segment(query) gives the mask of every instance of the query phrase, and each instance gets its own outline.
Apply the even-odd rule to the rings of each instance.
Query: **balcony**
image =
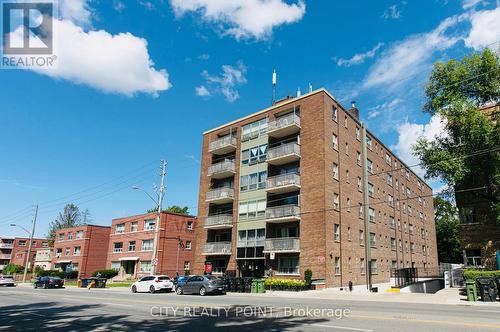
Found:
[[[265,221],[271,223],[278,223],[296,221],[300,220],[300,207],[296,205],[281,205],[283,206],[270,207],[266,208]]]
[[[234,197],[234,191],[232,188],[226,187],[220,187],[222,188],[217,188],[209,191],[207,192],[206,201],[212,203],[220,204],[229,203],[233,201]]]
[[[285,144],[281,145],[275,147],[269,148],[267,155],[268,163],[272,165],[281,165],[289,163],[296,161],[300,159],[300,145],[295,142]]]
[[[300,188],[300,175],[293,173],[288,174],[284,174],[267,178],[266,183],[266,191],[270,193],[284,193],[299,190]]]
[[[264,252],[268,253],[272,252],[279,253],[291,253],[300,252],[300,238],[273,238],[271,239],[266,239],[264,245]]]
[[[227,135],[227,136],[222,137],[212,141],[209,144],[209,152],[216,154],[226,154],[228,153],[236,150],[236,137],[231,135]]]
[[[215,215],[206,217],[205,220],[205,224],[204,228],[209,229],[221,229],[232,228],[233,215],[229,214],[221,214],[219,215]]]
[[[11,243],[0,243],[0,249],[9,249],[13,248],[13,244]]]
[[[292,112],[291,114],[281,117],[269,123],[268,128],[268,136],[278,138],[287,136],[296,133],[300,131],[300,117]]]
[[[231,242],[207,242],[204,246],[203,251],[203,255],[231,255]]]
[[[221,179],[229,177],[234,176],[235,172],[235,162],[232,160],[227,159],[223,161],[215,164],[210,165],[208,169],[208,176],[209,176],[214,179]]]
[[[0,257],[0,259],[4,260],[8,260],[12,258],[12,255],[10,254],[1,254]]]

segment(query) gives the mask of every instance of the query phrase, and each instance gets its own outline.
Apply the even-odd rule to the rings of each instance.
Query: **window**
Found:
[[[364,258],[360,258],[360,272],[361,274],[365,274],[366,270],[365,264],[365,260]]]
[[[352,261],[351,257],[348,257],[348,272],[351,273],[352,273]]]
[[[372,149],[372,139],[368,136],[366,136],[366,142],[367,146],[371,151]]]
[[[393,260],[391,262],[391,268],[393,269],[397,269],[397,261]]]
[[[370,247],[376,247],[376,234],[374,233],[370,233],[369,236]]]
[[[372,174],[373,172],[373,164],[371,160],[369,159],[367,159],[367,171]]]
[[[81,248],[79,245],[78,247],[74,247],[73,254],[75,256],[79,256],[81,253]]]
[[[413,224],[409,224],[409,234],[413,234],[414,229]]]
[[[130,225],[130,231],[132,232],[136,232],[138,229],[138,222],[132,222]]]
[[[278,258],[278,274],[299,274],[299,258],[297,257],[282,257]]]
[[[254,190],[263,189],[266,187],[267,171],[263,171],[261,172],[253,173],[248,175],[244,175],[240,177],[240,191],[244,192]]]
[[[338,136],[335,134],[333,134],[332,137],[332,145],[333,149],[338,151]]]
[[[67,234],[67,236],[68,240],[72,240],[73,239],[73,235],[71,232]]]
[[[399,251],[402,252],[402,241],[400,238],[399,243]]]
[[[368,194],[370,197],[374,197],[374,187],[372,183],[368,183]]]
[[[419,218],[422,223],[424,221],[424,217],[422,212],[419,213]]]
[[[351,203],[350,198],[347,198],[346,202],[346,206],[347,212],[351,212]]]
[[[372,259],[370,262],[370,270],[371,274],[377,274],[377,261],[376,259]]]
[[[266,203],[266,199],[259,200],[255,200],[243,202],[239,202],[239,218],[240,220],[260,218],[265,216]]]
[[[70,256],[70,248],[65,248],[65,256]]]
[[[410,247],[411,253],[415,253],[415,245],[412,241],[410,244]]]
[[[471,224],[475,223],[474,212],[474,208],[472,207],[463,207],[459,209],[459,215],[460,223],[463,224]]]
[[[392,175],[388,174],[387,175],[387,185],[388,183],[391,187],[393,183],[393,179]]]
[[[267,157],[267,152],[268,146],[267,144],[263,144],[249,149],[243,150],[241,154],[241,159],[242,165],[252,165],[261,162],[265,161]]]
[[[362,247],[364,244],[364,232],[365,231],[361,230],[359,232],[359,243]]]
[[[151,261],[141,261],[140,264],[140,272],[150,272],[151,270]]]
[[[468,266],[481,266],[481,250],[479,249],[466,249],[465,252],[467,263]]]
[[[356,139],[359,140],[360,140],[361,134],[360,128],[358,127],[356,127]]]
[[[56,254],[55,254],[57,258],[58,258],[62,256],[62,248],[57,248],[56,250]]]
[[[335,193],[334,192],[333,199],[333,206],[335,210],[339,210],[340,209],[339,200],[339,194]]]
[[[393,216],[389,216],[389,223],[391,227],[395,227],[395,220]]]
[[[130,241],[128,247],[128,251],[131,252],[135,252],[136,248],[136,241]]]
[[[332,120],[336,122],[337,122],[338,118],[338,110],[336,106],[332,106]]]
[[[393,196],[389,194],[388,195],[388,205],[391,207],[393,207]]]
[[[334,240],[336,241],[340,241],[340,225],[338,224],[334,224]]]
[[[391,244],[391,249],[392,251],[396,251],[396,240],[395,238],[391,238],[390,240]]]
[[[347,237],[348,241],[351,241],[351,229],[352,228],[348,227],[347,232]]]
[[[192,248],[192,242],[188,240],[187,240],[185,245],[185,249],[187,250],[191,250]]]
[[[349,117],[345,116],[344,123],[344,127],[347,128],[348,128],[348,118]]]
[[[350,175],[349,170],[346,170],[346,182],[349,183],[350,183]]]
[[[358,191],[361,192],[362,192],[362,178],[360,177],[358,177],[357,180]]]
[[[345,146],[345,154],[348,155],[349,155],[349,145],[346,141]]]
[[[385,158],[387,164],[390,165],[391,165],[391,159],[390,155],[386,153]]]
[[[121,264],[120,263],[119,261],[114,261],[116,262],[111,262],[111,269],[117,271],[121,270],[120,269]]]
[[[25,240],[19,240],[18,242],[19,246],[26,246],[27,241]]]
[[[58,239],[59,241],[63,241],[64,239],[64,233],[62,233],[58,235]]]
[[[411,197],[411,192],[410,188],[407,187],[406,191],[406,195],[409,197]]]
[[[426,246],[424,245],[422,245],[422,253],[425,257],[426,253]]]
[[[155,220],[153,219],[149,219],[151,220],[145,220],[144,223],[144,230],[154,230],[155,226]]]
[[[152,251],[153,249],[153,240],[151,239],[149,240],[142,240],[141,250],[144,251]]]
[[[189,271],[190,269],[190,263],[189,261],[185,261],[184,264],[184,271]]]
[[[83,235],[84,231],[82,230],[78,230],[80,231],[76,231],[75,236],[76,239],[82,239],[83,237]]]
[[[191,220],[190,219],[187,223],[187,229],[188,231],[192,231],[193,229],[193,221]]]
[[[375,210],[373,208],[369,208],[369,216],[368,214],[369,218],[369,222],[373,222],[372,223],[376,221],[374,220],[375,216]]]
[[[409,180],[410,178],[410,174],[408,170],[406,170],[406,179]]]
[[[116,227],[115,232],[116,234],[120,234],[124,233],[125,228],[125,224],[121,223],[123,224],[117,224]]]
[[[44,241],[42,243],[42,247],[47,248],[48,246],[48,242]]]
[[[269,119],[265,118],[264,119],[251,123],[242,127],[242,141],[244,141],[256,138],[263,134],[267,132],[268,124],[268,120]]]
[[[122,242],[118,242],[113,244],[113,253],[121,253],[123,250],[123,244]]]
[[[340,261],[340,257],[335,257],[335,273],[336,275],[340,275],[341,274]]]
[[[333,164],[332,168],[333,178],[338,180],[338,164],[334,163]]]
[[[356,161],[358,166],[361,166],[361,154],[358,150],[356,156]]]

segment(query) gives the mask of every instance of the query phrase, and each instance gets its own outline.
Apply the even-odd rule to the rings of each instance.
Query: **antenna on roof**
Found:
[[[276,89],[277,79],[276,70],[274,70],[272,76],[272,102],[273,106],[276,101]]]
[[[309,84],[309,92],[312,92],[313,90],[312,84],[310,82]]]
[[[297,91],[297,97],[300,97],[301,95],[301,93],[300,86]]]

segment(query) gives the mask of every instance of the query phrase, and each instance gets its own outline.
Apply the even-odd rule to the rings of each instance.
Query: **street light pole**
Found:
[[[159,241],[160,229],[161,214],[162,206],[164,191],[164,180],[166,172],[166,161],[162,160],[161,182],[158,200],[158,205],[156,221],[155,226],[155,235],[153,244],[152,265],[151,263],[152,268],[151,271],[153,275],[156,274],[157,267],[158,263],[158,253],[157,255]]]
[[[28,266],[30,262],[31,251],[34,234],[38,210],[38,205],[35,205],[34,209],[34,213],[32,223],[32,228],[30,236],[29,241],[28,251],[25,258],[25,265],[24,269],[23,280],[22,282],[25,283],[27,274]]]

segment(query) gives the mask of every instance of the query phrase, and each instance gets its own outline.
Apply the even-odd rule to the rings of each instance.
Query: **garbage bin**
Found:
[[[496,299],[496,294],[494,286],[494,282],[492,278],[483,277],[475,279],[479,288],[481,299],[484,302],[494,302]]]
[[[256,280],[257,289],[257,293],[265,293],[265,288],[264,281],[263,279],[260,279]]]
[[[84,279],[81,279],[81,287],[84,288],[88,287],[89,283],[90,283],[90,279],[86,278],[82,278]]]
[[[251,278],[247,278],[245,279],[244,280],[244,286],[245,284],[244,292],[246,293],[250,293],[251,291],[251,286],[253,279]]]
[[[470,301],[477,301],[477,297],[476,282],[473,280],[466,280],[465,285],[466,283],[466,288],[467,300]]]
[[[105,278],[95,278],[96,284],[95,283],[95,288],[105,288],[106,286],[107,279]]]
[[[251,283],[251,293],[255,293],[259,292],[257,290],[257,284],[258,280],[257,279],[253,279]]]

